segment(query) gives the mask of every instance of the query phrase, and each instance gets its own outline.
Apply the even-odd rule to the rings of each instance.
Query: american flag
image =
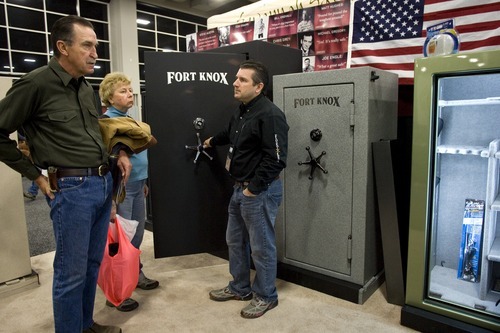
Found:
[[[459,52],[475,50],[480,51],[500,48],[500,0],[373,0],[357,0],[354,6],[353,30],[351,50],[350,67],[356,67],[368,65],[393,72],[399,75],[399,84],[413,84],[414,59],[423,57],[423,46],[426,39],[426,27],[454,18],[455,30],[459,33],[460,47]]]

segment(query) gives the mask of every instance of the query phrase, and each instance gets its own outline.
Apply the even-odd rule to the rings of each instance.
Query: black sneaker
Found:
[[[252,299],[253,295],[250,293],[246,295],[241,296],[234,293],[228,288],[230,287],[226,287],[224,288],[210,291],[209,294],[211,300],[218,301],[238,300],[245,301]]]
[[[26,198],[31,200],[35,200],[36,199],[36,195],[32,194],[28,192],[24,192],[23,195]]]
[[[159,281],[150,279],[148,278],[141,272],[140,276],[139,277],[138,283],[136,287],[144,290],[151,290],[157,288],[159,285]]]
[[[271,301],[267,302],[256,295],[252,300],[250,304],[241,310],[241,317],[251,319],[260,317],[270,310],[274,308],[278,305],[278,300]]]
[[[83,330],[83,333],[120,333],[122,332],[121,328],[114,326],[110,326],[100,325],[96,323],[94,323],[90,328]]]
[[[106,305],[110,307],[114,307],[118,310],[122,312],[127,312],[135,310],[139,305],[139,303],[131,298],[127,298],[127,299],[120,304],[121,305],[116,306],[112,303],[110,301],[106,300]]]

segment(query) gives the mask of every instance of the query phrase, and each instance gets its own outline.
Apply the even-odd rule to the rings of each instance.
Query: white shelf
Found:
[[[457,106],[490,105],[500,105],[500,97],[492,97],[488,98],[481,99],[461,100],[455,100],[451,101],[441,100],[438,101],[438,106],[440,107],[453,106]]]
[[[487,257],[489,261],[491,261],[500,262],[500,238],[496,238],[493,243],[489,253]]]
[[[500,211],[500,193],[495,199],[491,206],[491,210],[494,211]]]
[[[484,157],[489,157],[488,147],[480,146],[473,146],[453,145],[440,145],[436,147],[437,153],[442,154],[449,154],[472,155],[476,155]]]

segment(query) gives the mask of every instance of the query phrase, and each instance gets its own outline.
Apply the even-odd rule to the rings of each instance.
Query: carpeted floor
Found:
[[[39,192],[39,193],[35,200],[24,198],[25,204],[26,219],[28,230],[28,235],[30,251],[30,257],[56,250],[55,249],[55,243],[53,234],[52,223],[49,216],[49,207],[44,195]],[[31,185],[31,181],[24,177],[22,179],[23,191],[27,191]]]
[[[139,308],[131,312],[123,313],[105,305],[105,299],[102,291],[98,289],[94,314],[97,323],[119,325],[124,333],[205,332],[223,333],[248,332],[362,332],[378,333],[415,332],[399,324],[401,307],[387,303],[385,296],[385,283],[362,305],[340,299],[288,282],[278,280],[279,306],[258,319],[242,319],[238,313],[248,302],[235,301],[223,302],[214,302],[209,299],[208,292],[212,289],[225,286],[230,278],[227,261],[208,254],[200,254],[158,259],[154,259],[153,240],[152,233],[146,230],[141,257],[147,276],[160,280],[160,287],[151,291],[137,290],[131,296],[140,303]],[[0,332],[19,333],[29,332],[46,333],[53,332],[51,293],[52,279],[52,263],[54,251],[31,257],[32,269],[39,274],[40,286],[3,298],[0,303]]]
[[[160,288],[149,291],[137,290],[131,296],[140,303],[139,308],[125,314],[105,305],[105,297],[98,287],[94,317],[97,323],[119,325],[125,333],[138,332],[156,333],[171,332],[215,332],[219,333],[248,332],[369,332],[374,333],[415,332],[399,324],[401,308],[386,301],[384,284],[362,305],[340,299],[282,280],[277,280],[279,306],[258,319],[248,320],[240,317],[239,312],[248,303],[239,301],[219,302],[211,301],[208,296],[209,290],[225,286],[231,278],[226,260],[205,253],[193,255],[155,259],[152,233],[146,230],[144,241],[141,247],[144,270],[147,275],[160,281]],[[40,193],[35,201],[25,199],[32,268],[38,275],[40,285],[2,298],[0,304],[0,332],[19,333],[29,332],[46,333],[53,332],[52,302],[51,297],[54,249],[54,243],[48,207],[44,197]],[[29,180],[23,179],[23,189],[30,187]]]

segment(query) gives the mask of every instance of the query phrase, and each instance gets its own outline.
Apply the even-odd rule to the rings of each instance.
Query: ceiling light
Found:
[[[137,24],[144,25],[149,25],[151,22],[148,20],[142,19],[138,19],[136,20]]]

